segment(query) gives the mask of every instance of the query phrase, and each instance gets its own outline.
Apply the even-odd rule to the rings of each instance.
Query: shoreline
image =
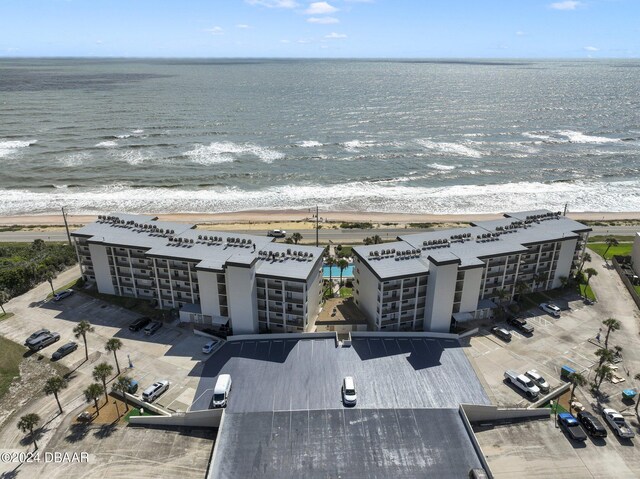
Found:
[[[289,209],[285,210],[259,210],[219,213],[176,213],[154,214],[159,220],[192,223],[200,225],[262,225],[288,223],[309,223],[312,229],[315,222],[313,210],[306,209],[300,210]],[[432,223],[445,224],[498,219],[503,217],[502,213],[488,214],[417,214],[343,211],[327,212],[320,211],[320,223],[361,222],[406,224],[411,223]],[[28,215],[6,216],[0,217],[0,226],[62,226],[64,222],[61,214],[46,214],[42,215]],[[640,212],[570,212],[566,215],[573,220],[599,221],[632,220],[640,220]],[[98,215],[67,215],[68,225],[82,225],[95,221]]]

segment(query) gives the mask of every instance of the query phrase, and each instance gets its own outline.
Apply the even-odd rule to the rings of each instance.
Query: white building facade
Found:
[[[322,285],[322,248],[275,243],[267,237],[198,230],[193,225],[157,221],[153,216],[115,214],[99,217],[97,221],[72,233],[82,272],[86,279],[94,282],[101,293],[152,300],[158,308],[179,310],[181,320],[214,326],[222,326],[234,334],[249,334],[261,332],[300,332],[313,330],[320,309]]]
[[[467,228],[442,230],[399,237],[397,242],[355,248],[354,297],[357,306],[364,312],[373,330],[416,330],[448,332],[454,319],[458,321],[488,317],[497,305],[509,303],[516,295],[532,291],[542,291],[560,287],[577,267],[586,245],[590,228],[556,213],[542,210],[505,214],[503,219],[473,223]]]

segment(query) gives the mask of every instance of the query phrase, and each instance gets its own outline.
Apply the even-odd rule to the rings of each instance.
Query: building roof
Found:
[[[209,479],[254,478],[268,479],[307,478],[312,479],[341,478],[360,479],[417,478],[467,478],[470,469],[483,467],[457,409],[351,409],[343,408],[331,410],[294,410],[290,412],[226,413],[223,425],[218,435],[214,461],[209,470]]]
[[[223,271],[227,263],[249,265],[256,263],[256,273],[263,276],[302,280],[306,280],[316,268],[317,264],[321,260],[323,248],[275,243],[271,237],[195,229],[195,225],[182,223],[159,221],[153,216],[118,214],[110,214],[73,232],[73,236],[85,237],[91,243],[144,249],[147,255],[155,257],[197,261],[197,268],[214,271]]]
[[[528,246],[547,242],[568,240],[577,238],[579,233],[591,231],[589,227],[570,219],[545,210],[538,210],[526,212],[505,214],[505,218],[495,220],[475,222],[469,227],[453,229],[445,229],[400,236],[396,242],[380,245],[356,247],[354,251],[374,273],[381,280],[427,273],[430,261],[436,264],[458,261],[460,269],[484,266],[482,259],[526,252]],[[397,259],[398,251],[414,251],[419,250],[419,254],[401,256]],[[392,251],[391,255],[370,255],[377,251]]]
[[[457,410],[460,403],[491,404],[458,341],[428,337],[423,334],[391,333],[358,336],[352,332],[352,347],[336,347],[335,338],[301,339],[272,339],[268,337],[228,342],[205,362],[192,410],[207,409],[211,400],[212,386],[220,374],[231,374],[233,388],[217,440],[218,444],[208,478],[312,478],[341,477],[362,478],[465,477],[471,467],[482,467]],[[358,399],[355,407],[345,408],[341,401],[341,381],[347,375],[354,377]]]

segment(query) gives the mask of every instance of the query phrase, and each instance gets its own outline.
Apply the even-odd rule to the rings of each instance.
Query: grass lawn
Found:
[[[617,246],[612,246],[607,252],[607,258],[610,258],[615,255],[624,256],[628,256],[631,254],[633,243],[621,243]],[[605,243],[589,243],[588,248],[600,255],[604,257],[604,253],[607,249],[608,245]]]
[[[569,412],[561,405],[557,403],[559,402],[554,402],[552,407],[550,403],[546,403],[543,407],[551,409],[553,413],[554,411],[558,413]]]
[[[352,288],[342,287],[340,289],[340,296],[341,298],[345,298],[352,297],[353,295],[353,290]]]
[[[578,291],[580,295],[594,301],[597,299],[590,285],[580,284],[578,286]]]
[[[19,377],[19,365],[23,358],[26,348],[18,344],[1,337],[0,338],[0,399],[6,394],[13,379]]]
[[[3,313],[0,312],[0,321],[11,318],[13,315],[14,317],[14,313],[9,312]]]
[[[588,243],[604,243],[607,237],[609,236],[605,236],[599,235],[601,236],[590,236],[588,240]],[[613,235],[614,238],[620,242],[631,242],[631,244],[634,240],[634,236],[621,236]]]
[[[130,417],[141,416],[152,416],[156,414],[150,412],[146,409],[143,414],[140,414],[140,412],[139,408],[131,408],[129,412],[124,416],[124,420],[128,423]]]
[[[342,248],[339,252],[336,248],[336,255],[339,257],[350,257],[352,254],[352,246],[342,246]]]

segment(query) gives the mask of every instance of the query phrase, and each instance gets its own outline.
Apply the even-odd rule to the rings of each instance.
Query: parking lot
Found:
[[[0,334],[20,344],[34,331],[43,328],[60,333],[61,337],[59,341],[38,352],[49,359],[57,348],[69,341],[77,341],[79,346],[77,350],[59,361],[70,369],[87,375],[87,386],[91,380],[89,376],[94,365],[103,361],[114,364],[113,355],[104,350],[105,342],[112,337],[119,338],[124,346],[117,352],[121,369],[128,375],[139,382],[138,394],[158,379],[168,379],[171,384],[169,390],[155,402],[159,405],[174,411],[184,411],[192,403],[199,380],[198,373],[202,366],[200,361],[209,357],[201,352],[201,348],[208,340],[193,334],[190,329],[180,327],[176,324],[166,324],[152,336],[145,336],[142,331],[130,332],[127,326],[138,316],[132,312],[81,293],[77,293],[61,301],[36,301],[19,303],[21,298],[12,301],[11,309],[16,316],[0,323]],[[87,334],[90,363],[87,368],[82,338],[76,339],[72,330],[80,320],[88,320],[96,330]]]

